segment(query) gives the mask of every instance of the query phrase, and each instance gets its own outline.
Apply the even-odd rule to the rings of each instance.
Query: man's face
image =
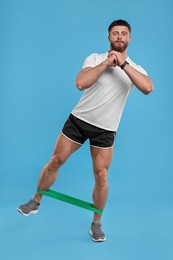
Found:
[[[129,43],[131,38],[130,35],[129,29],[125,26],[114,26],[111,30],[109,35],[108,38],[110,42],[111,49],[119,52],[123,52],[127,47]]]

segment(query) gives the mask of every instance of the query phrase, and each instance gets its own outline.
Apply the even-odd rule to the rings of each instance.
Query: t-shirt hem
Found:
[[[72,110],[71,114],[77,118],[83,121],[96,127],[98,127],[105,130],[110,131],[116,132],[118,128],[116,129],[106,128],[102,126],[101,126],[98,124],[92,123],[94,122],[89,121],[78,115],[76,115]]]

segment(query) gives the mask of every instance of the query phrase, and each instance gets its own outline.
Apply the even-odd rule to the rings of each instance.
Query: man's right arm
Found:
[[[91,87],[98,79],[107,68],[112,66],[116,66],[115,60],[115,56],[112,55],[105,61],[95,67],[89,67],[85,68],[79,72],[79,73],[76,78],[76,85],[79,90],[83,90]]]

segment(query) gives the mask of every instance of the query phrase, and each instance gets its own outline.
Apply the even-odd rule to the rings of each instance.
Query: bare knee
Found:
[[[54,154],[51,159],[48,163],[43,169],[43,174],[51,173],[57,171],[60,167],[65,161],[65,159],[61,156],[58,154]]]
[[[65,159],[63,158],[64,157],[58,154],[54,154],[51,159],[50,163],[52,167],[52,168],[56,168],[57,170],[62,164],[63,166],[63,164],[65,161]]]
[[[107,168],[103,168],[95,172],[95,178],[96,184],[100,185],[98,186],[103,186],[107,185],[107,184],[108,169]]]

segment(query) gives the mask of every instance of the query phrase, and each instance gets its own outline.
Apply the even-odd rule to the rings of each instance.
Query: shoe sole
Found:
[[[28,213],[28,214],[23,212],[20,208],[17,208],[17,209],[19,212],[20,213],[25,216],[29,216],[31,214],[37,214],[38,210],[34,210]]]
[[[106,239],[106,235],[104,238],[96,239],[93,238],[93,232],[94,231],[90,230],[90,234],[93,241],[98,242],[104,242]]]

